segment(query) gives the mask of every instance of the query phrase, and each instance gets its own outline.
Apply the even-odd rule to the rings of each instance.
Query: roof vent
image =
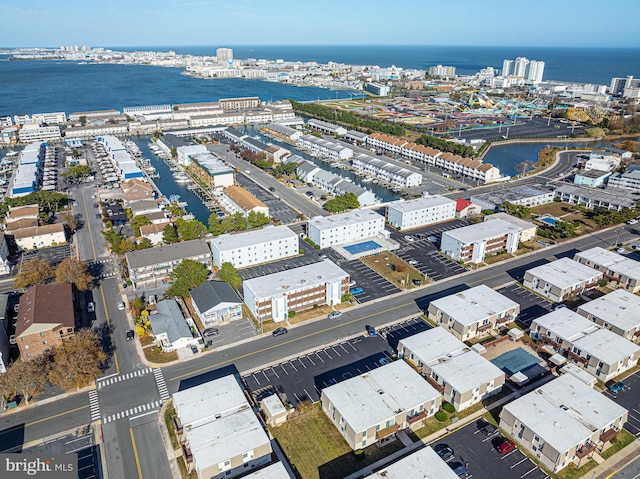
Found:
[[[377,391],[379,393],[377,394],[383,395],[384,393],[385,392],[381,389]]]

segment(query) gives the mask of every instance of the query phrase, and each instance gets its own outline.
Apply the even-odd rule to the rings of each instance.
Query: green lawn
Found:
[[[590,460],[579,468],[576,468],[574,464],[571,464],[556,474],[557,479],[577,479],[582,477],[598,465],[594,460]]]
[[[344,477],[402,448],[402,444],[397,440],[381,448],[374,445],[365,450],[365,460],[356,462],[352,450],[345,441],[337,429],[325,415],[321,409],[320,402],[308,407],[307,412],[292,418],[282,425],[270,428],[271,433],[277,440],[293,466],[298,472],[302,479],[326,479]]]
[[[451,421],[454,418],[462,419],[478,411],[484,407],[482,402],[481,402],[461,412],[448,413],[440,409],[448,416],[446,421],[442,422],[437,421],[434,416],[424,420],[424,426],[410,433],[409,436],[415,441],[421,440],[442,429],[455,423]]]
[[[621,429],[614,443],[607,449],[600,454],[603,458],[607,459],[628,445],[632,443],[635,439],[634,435],[623,429]]]
[[[154,347],[148,347],[143,350],[147,360],[154,363],[165,363],[177,360],[179,355],[174,351],[168,352],[158,351],[158,348]]]

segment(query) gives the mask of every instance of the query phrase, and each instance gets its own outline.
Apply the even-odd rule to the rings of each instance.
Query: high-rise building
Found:
[[[448,66],[438,65],[436,66],[431,66],[429,69],[428,74],[431,76],[447,77],[448,76],[455,76],[457,70],[452,66]]]
[[[503,62],[502,75],[504,77],[510,76],[523,78],[537,83],[542,81],[545,63],[542,61],[530,60],[525,57],[518,57],[514,60],[505,59]]]
[[[231,60],[233,59],[233,50],[230,48],[218,48],[216,51],[216,57],[219,62]]]
[[[625,78],[612,78],[611,84],[609,88],[609,93],[613,95],[621,95],[625,98],[640,98],[640,79],[634,79],[633,76],[629,76]]]

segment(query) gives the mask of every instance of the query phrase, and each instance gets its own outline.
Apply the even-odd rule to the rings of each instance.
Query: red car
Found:
[[[503,455],[512,451],[516,448],[514,442],[508,439],[505,439],[505,440],[496,446],[497,451],[501,454]]]

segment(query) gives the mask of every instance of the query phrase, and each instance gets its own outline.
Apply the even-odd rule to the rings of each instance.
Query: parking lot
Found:
[[[498,289],[497,291],[512,300],[520,304],[520,312],[518,319],[523,323],[529,326],[532,321],[537,318],[552,311],[553,307],[553,303],[526,289],[516,284],[514,284]]]
[[[450,221],[413,229],[406,231],[398,231],[389,227],[388,229],[391,233],[391,237],[403,245],[409,244],[410,240],[405,239],[405,235],[416,239],[425,239],[429,236],[435,236],[437,240],[434,244],[439,247],[441,238],[443,232],[467,226],[471,223],[464,219],[456,219]]]
[[[205,346],[209,348],[215,348],[226,344],[230,344],[250,338],[256,335],[258,331],[257,331],[252,321],[248,318],[244,318],[231,322],[231,323],[213,327],[219,330],[218,335],[204,338]]]
[[[315,263],[321,261],[319,254],[311,253],[280,260],[239,270],[238,272],[242,279],[246,280],[271,274]]]
[[[406,262],[413,260],[417,261],[413,266],[433,281],[444,279],[466,272],[468,270],[456,262],[439,253],[435,245],[431,242],[425,239],[422,239],[406,244],[398,250],[394,251],[396,255]]]
[[[331,249],[325,249],[320,252],[325,255],[350,275],[351,281],[355,281],[355,287],[363,288],[363,292],[353,296],[360,304],[393,294],[401,291],[400,289],[359,260],[347,261],[340,255]]]
[[[269,216],[286,224],[298,221],[297,218],[298,213],[292,210],[288,205],[268,191],[255,183],[245,175],[237,174],[236,179],[237,183],[242,186],[253,195],[269,207]]]
[[[617,393],[613,393],[608,390],[604,393],[605,395],[629,411],[628,415],[628,419],[624,426],[624,428],[636,437],[640,437],[640,396],[637,391],[640,390],[640,371],[624,379],[625,389]]]
[[[387,343],[381,336],[369,337],[363,336],[339,343],[249,374],[243,377],[245,384],[254,396],[269,391],[278,393],[284,402],[290,401],[294,406],[300,402],[308,400],[314,402],[320,401],[321,390],[325,387],[364,373],[381,366],[381,359],[390,357],[392,352]]]
[[[477,420],[430,445],[437,451],[443,447],[448,446],[454,451],[454,455],[446,461],[453,467],[468,464],[468,476],[477,479],[493,479],[497,478],[506,479],[546,479],[550,477],[517,448],[503,455],[496,450],[496,446],[504,440],[497,429],[487,436],[481,432],[481,428],[487,423],[483,420]]]
[[[393,325],[379,332],[388,342],[393,351],[397,353],[397,348],[399,341],[408,337],[422,332],[432,328],[430,325],[420,317],[418,317]]]
[[[24,251],[22,254],[22,261],[26,261],[37,258],[46,260],[54,266],[56,265],[65,259],[71,257],[71,243],[40,249]]]

